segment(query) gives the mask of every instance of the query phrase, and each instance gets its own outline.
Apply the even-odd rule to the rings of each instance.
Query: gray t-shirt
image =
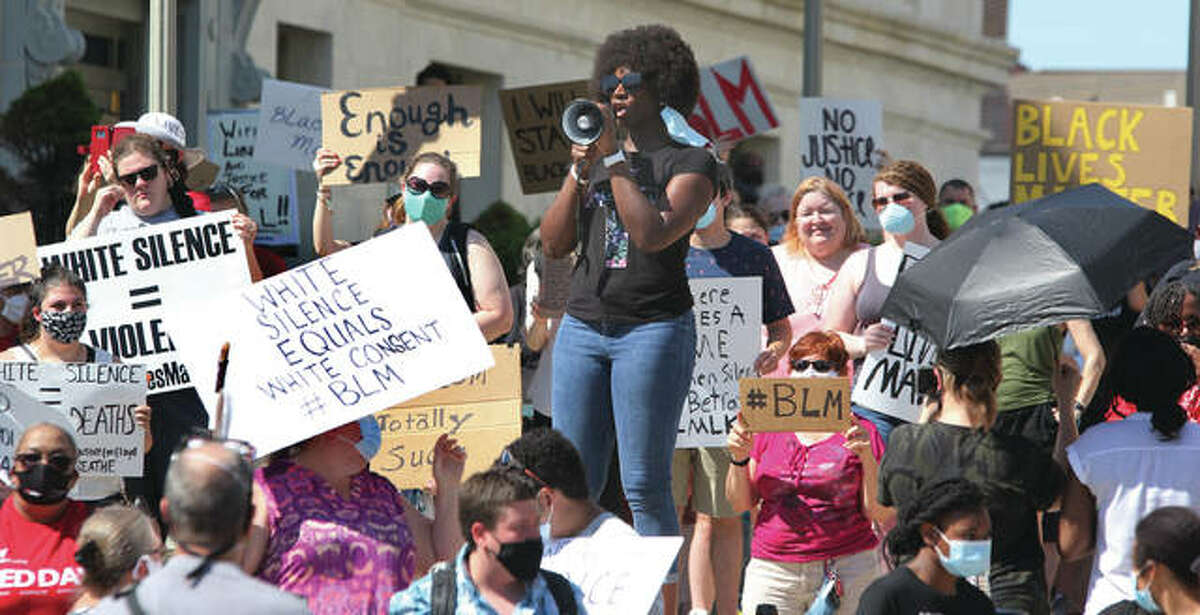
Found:
[[[122,232],[146,226],[179,220],[180,216],[170,204],[165,210],[154,215],[146,217],[138,216],[130,206],[126,204],[108,213],[97,225],[96,235],[104,235]]]
[[[147,577],[135,587],[137,601],[147,615],[169,614],[176,615],[207,615],[213,613],[224,615],[293,615],[310,614],[305,600],[246,574],[237,566],[228,562],[216,562],[195,586],[185,577],[200,564],[203,559],[179,552],[170,559],[163,568]],[[135,611],[130,608],[128,596],[107,597],[97,605],[91,615],[129,615]]]

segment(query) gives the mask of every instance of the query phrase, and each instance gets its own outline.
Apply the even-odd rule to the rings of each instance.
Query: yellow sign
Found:
[[[523,193],[530,194],[557,191],[568,173],[571,163],[571,143],[561,131],[561,117],[564,109],[575,98],[589,98],[587,81],[582,80],[515,89],[501,90],[499,94],[514,158]]]
[[[739,380],[740,398],[742,418],[753,432],[822,432],[841,431],[851,426],[852,418],[850,407],[850,382],[848,378],[745,378]]]

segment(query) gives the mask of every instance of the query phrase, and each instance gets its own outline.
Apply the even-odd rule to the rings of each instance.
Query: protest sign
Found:
[[[222,292],[230,292],[250,282],[244,244],[232,227],[232,212],[227,211],[149,226],[117,234],[101,236],[40,247],[37,253],[43,265],[57,264],[80,275],[86,282],[89,306],[87,324],[82,340],[89,345],[106,350],[125,363],[144,364],[149,375],[149,391],[153,393],[193,387],[193,376],[180,358],[172,330],[163,324],[163,313],[173,305],[191,303]],[[220,318],[221,314],[197,314],[196,319],[205,320]],[[183,326],[193,326],[197,323],[185,322]]]
[[[31,214],[27,212],[16,214],[0,216],[0,288],[33,281],[41,274],[36,257],[36,242]]]
[[[561,119],[564,108],[575,98],[590,98],[587,80],[576,81],[505,90],[501,90],[499,94],[513,155],[524,195],[558,190],[571,165],[570,151],[572,143],[563,135]]]
[[[208,114],[209,159],[220,167],[217,182],[225,183],[241,192],[249,215],[258,225],[255,242],[266,245],[286,245],[299,243],[299,213],[294,172],[289,169],[263,163],[255,159],[255,143],[257,138],[259,119],[259,110],[235,110],[231,111],[213,111]]]
[[[800,98],[801,154],[801,177],[822,176],[837,182],[846,194],[857,217],[867,230],[877,230],[881,228],[872,204],[872,181],[876,173],[875,163],[883,146],[882,106],[878,100],[858,100],[823,98]]]
[[[398,489],[424,488],[431,478],[434,445],[441,434],[447,433],[465,449],[467,456],[463,475],[467,476],[488,468],[507,444],[519,437],[521,432],[521,404],[520,353],[518,347],[498,345],[490,347],[495,364],[492,368],[375,414],[383,435],[380,451],[371,461],[371,469],[390,479]]]
[[[762,309],[761,278],[755,277],[692,278],[689,282],[693,294],[696,335],[695,364],[690,386],[679,423],[676,448],[724,446],[729,427],[735,422],[739,409],[738,379],[754,375],[754,363],[761,349]]]
[[[61,413],[42,404],[33,396],[20,389],[9,384],[0,379],[0,470],[7,473],[13,470],[13,458],[18,440],[27,428],[35,424],[45,422],[57,425],[65,430],[77,440],[78,436],[72,423]],[[0,362],[0,370],[6,369],[7,362]]]
[[[134,410],[145,403],[147,387],[144,366],[123,363],[68,363],[0,362],[0,382],[7,386],[0,391],[2,397],[0,413],[7,414],[14,412],[27,419],[38,416],[43,420],[52,420],[56,415],[70,422],[79,454],[77,469],[84,475],[142,476],[145,432],[135,423]],[[0,425],[0,448],[10,445],[4,427]]]
[[[918,393],[918,382],[917,373],[919,369],[932,367],[936,358],[937,348],[932,342],[909,327],[883,321],[895,329],[895,338],[887,348],[869,353],[858,370],[851,398],[854,403],[872,410],[914,423],[919,419],[924,397]],[[904,271],[910,264],[921,260],[930,250],[909,240],[905,245],[899,271]]]
[[[819,432],[841,431],[851,426],[850,391],[850,382],[848,378],[742,378],[739,383],[743,419],[753,432],[794,432],[798,431]]]
[[[696,106],[688,119],[689,124],[699,132],[711,140],[723,138],[735,141],[767,131],[779,126],[779,122],[763,87],[756,77],[748,57],[741,56],[700,69],[700,91]]]
[[[316,152],[321,147],[321,111],[320,96],[326,89],[313,86],[268,78],[263,78],[262,92],[253,157],[256,162],[309,172]]]
[[[478,328],[424,224],[413,224],[243,288],[188,305],[172,306],[167,318],[199,391],[205,393],[210,416],[215,416],[215,366],[223,344],[230,343],[226,382],[229,437],[250,441],[261,456],[489,368],[494,363]],[[421,300],[412,299],[417,288]]]
[[[542,559],[542,568],[561,574],[578,587],[583,595],[584,610],[591,615],[625,615],[633,613],[648,613],[659,594],[664,579],[678,553],[683,541],[683,537],[644,537],[624,536],[582,537],[552,541]]]
[[[361,184],[398,181],[405,175],[412,160],[421,153],[434,152],[447,156],[457,165],[460,177],[474,177],[480,174],[481,138],[481,89],[473,86],[450,86],[446,87],[382,88],[325,92],[321,97],[322,145],[338,153],[343,165],[326,177],[326,183],[333,185]]]
[[[1092,103],[1073,101],[1013,100],[1013,118],[1011,180],[1011,202],[1017,204],[1085,184],[1097,182],[1138,205],[1157,212],[1188,229],[1189,191],[1192,138],[1192,109],[1120,104]]]

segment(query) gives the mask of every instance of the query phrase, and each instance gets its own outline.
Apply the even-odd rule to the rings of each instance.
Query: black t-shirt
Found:
[[[659,252],[645,253],[636,248],[618,214],[611,187],[608,170],[600,163],[591,167],[589,189],[579,210],[579,237],[583,247],[573,273],[567,313],[584,321],[608,321],[631,324],[671,319],[689,310],[693,302],[684,267],[689,239],[687,233]],[[651,205],[664,212],[668,207],[665,190],[671,178],[679,174],[700,173],[715,184],[716,160],[704,149],[688,147],[673,142],[654,152],[626,152],[630,173]]]
[[[857,615],[986,615],[996,613],[993,604],[983,592],[963,579],[958,579],[954,595],[944,595],[924,583],[906,566],[900,566],[887,575],[876,580],[867,588],[860,599]]]

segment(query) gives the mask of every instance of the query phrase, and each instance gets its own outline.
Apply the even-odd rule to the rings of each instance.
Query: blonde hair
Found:
[[[799,236],[797,211],[803,197],[810,193],[816,192],[826,197],[838,207],[845,222],[845,234],[841,249],[852,249],[867,240],[865,231],[853,211],[846,195],[837,183],[822,176],[810,176],[801,181],[793,194],[790,211],[790,221],[785,230],[781,242],[791,254],[808,254]]]
[[[84,569],[83,585],[107,592],[115,590],[125,574],[133,570],[142,556],[152,553],[158,548],[159,541],[151,519],[140,510],[126,506],[108,506],[95,511],[83,524],[76,539],[75,561]]]

